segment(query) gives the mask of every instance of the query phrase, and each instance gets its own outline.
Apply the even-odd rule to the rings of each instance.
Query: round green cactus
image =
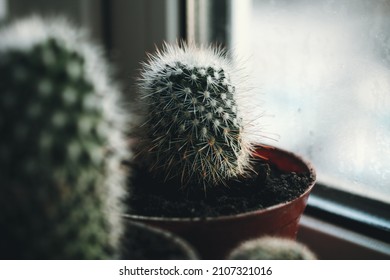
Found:
[[[228,259],[237,260],[312,260],[316,259],[315,255],[304,245],[293,240],[283,238],[275,237],[263,237],[261,238],[247,241],[242,244],[232,251],[228,257]]]
[[[108,76],[108,70],[99,50],[88,42],[85,34],[76,30],[64,20],[51,21],[33,17],[16,23],[1,31],[0,54],[0,201],[0,258],[45,259],[98,259],[115,257],[123,229],[119,214],[123,212],[121,199],[124,195],[125,174],[120,162],[129,155],[122,136],[127,117],[118,111],[116,101],[119,96],[117,88],[112,84]]]
[[[164,49],[153,56],[144,64],[139,83],[141,97],[145,103],[146,119],[144,127],[148,141],[144,149],[151,159],[152,169],[160,172],[168,179],[178,177],[184,187],[190,184],[203,187],[216,185],[243,174],[249,170],[251,146],[244,136],[244,127],[238,104],[240,89],[238,74],[224,52],[218,49],[199,47],[192,45],[176,46],[166,45]]]

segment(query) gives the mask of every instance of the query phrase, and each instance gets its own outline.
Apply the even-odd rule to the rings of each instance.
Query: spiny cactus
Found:
[[[99,49],[89,43],[86,34],[76,30],[64,20],[51,20],[32,17],[15,23],[0,31],[0,178],[0,258],[45,259],[95,259],[115,257],[123,229],[119,215],[123,211],[121,198],[125,196],[124,186],[125,174],[120,162],[129,155],[122,136],[127,117],[122,114],[116,104],[119,94],[117,87],[109,80],[108,69]]]
[[[276,237],[263,237],[261,238],[247,241],[242,244],[231,252],[227,259],[238,260],[311,260],[316,259],[315,255],[304,245],[295,241],[287,239]]]
[[[223,50],[209,47],[198,47],[192,44],[180,47],[176,45],[165,45],[163,50],[149,56],[149,61],[143,64],[143,68],[139,82],[140,93],[145,105],[146,119],[144,127],[149,141],[144,149],[151,159],[151,168],[165,174],[165,179],[180,178],[182,185],[215,186],[247,172],[250,165],[251,146],[244,136],[244,128],[238,104],[238,98],[241,93],[239,74]]]

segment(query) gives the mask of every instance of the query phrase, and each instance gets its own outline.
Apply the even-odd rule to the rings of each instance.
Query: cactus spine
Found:
[[[224,51],[214,48],[198,47],[194,45],[165,45],[164,49],[149,57],[149,61],[143,65],[143,69],[139,83],[140,92],[146,108],[146,133],[149,140],[145,148],[146,153],[150,156],[152,169],[159,171],[168,179],[176,177],[180,178],[182,185],[214,186],[245,173],[249,168],[251,145],[243,136],[244,128],[238,105],[238,100],[240,93],[238,74]]]
[[[119,216],[123,206],[120,197],[126,195],[123,186],[125,174],[120,162],[128,156],[122,136],[127,117],[120,113],[116,104],[119,93],[108,77],[108,70],[99,49],[89,43],[85,34],[76,30],[64,20],[48,20],[32,17],[13,24],[1,30],[0,53],[0,158],[0,258],[45,259],[98,259],[115,257],[123,229]]]
[[[228,257],[228,259],[237,260],[312,260],[316,259],[315,255],[304,245],[295,241],[287,239],[276,237],[263,237],[261,238],[247,241],[242,244],[232,251]]]

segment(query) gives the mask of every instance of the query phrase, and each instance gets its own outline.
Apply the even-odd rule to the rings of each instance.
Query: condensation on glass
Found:
[[[237,50],[241,57],[246,57],[253,85],[258,94],[257,107],[266,114],[257,120],[258,125],[253,134],[267,136],[261,139],[267,143],[286,148],[302,155],[314,163],[317,170],[319,180],[368,197],[390,202],[390,1],[342,0],[271,0],[232,0],[232,38],[231,47]]]

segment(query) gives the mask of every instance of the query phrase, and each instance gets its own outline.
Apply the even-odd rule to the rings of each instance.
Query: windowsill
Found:
[[[381,241],[386,243],[390,243],[390,205],[387,203],[343,191],[335,187],[326,185],[319,181],[314,188],[309,198],[307,208],[305,213],[320,220],[349,230]]]
[[[298,235],[298,240],[308,246],[312,251],[316,253],[319,259],[329,260],[360,259],[366,260],[371,259],[390,259],[390,244],[352,231],[330,223],[305,215],[304,215],[300,222],[300,229]]]

